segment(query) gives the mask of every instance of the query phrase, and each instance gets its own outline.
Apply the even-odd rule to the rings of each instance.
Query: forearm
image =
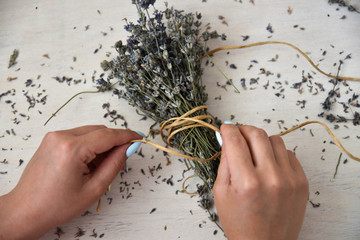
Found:
[[[29,208],[26,203],[27,199],[23,198],[14,197],[13,194],[15,193],[10,193],[0,197],[0,240],[4,240],[33,239],[37,239],[41,236],[48,230],[42,219],[41,214],[34,214],[34,210]]]

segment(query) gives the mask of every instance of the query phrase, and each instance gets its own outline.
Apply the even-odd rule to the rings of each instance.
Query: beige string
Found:
[[[360,78],[336,76],[326,73],[316,66],[314,62],[307,56],[308,55],[294,45],[290,43],[281,41],[265,41],[261,42],[258,42],[250,44],[245,45],[233,46],[226,46],[217,48],[212,50],[206,54],[210,56],[216,52],[223,50],[228,50],[235,49],[248,48],[250,47],[263,45],[270,44],[280,44],[289,46],[298,51],[301,55],[305,57],[310,64],[318,71],[324,75],[327,76],[331,78],[335,78],[343,80],[356,81],[360,81]]]
[[[201,115],[193,117],[187,117],[190,115],[198,111],[203,109],[207,109],[207,106],[198,106],[179,117],[175,117],[167,120],[163,122],[160,126],[159,131],[163,140],[165,137],[163,131],[167,130],[167,139],[165,143],[171,147],[172,147],[171,140],[176,134],[182,131],[190,128],[201,127],[205,127],[211,129],[215,131],[220,132],[218,128],[204,121],[205,119],[209,119],[213,121],[213,117],[209,115]],[[159,149],[174,155],[192,160],[197,161],[205,162],[213,160],[220,156],[221,152],[217,152],[211,157],[207,159],[202,159],[183,154],[171,149],[165,147],[161,145],[147,140],[142,139],[140,140],[134,140],[130,142],[140,142],[144,143],[149,144]]]
[[[99,198],[98,203],[96,208],[96,212],[100,212],[101,206],[101,198]]]
[[[337,139],[326,124],[322,122],[318,121],[309,121],[302,123],[286,131],[279,134],[277,135],[282,136],[293,131],[306,125],[316,123],[322,125],[326,130],[336,145],[352,159],[360,162],[360,158],[355,156],[345,149],[338,139]]]
[[[187,181],[188,180],[191,178],[198,176],[196,175],[192,175],[188,177],[183,181],[182,186],[183,192],[189,195],[192,195],[197,194],[197,191],[193,192],[188,192],[186,188],[185,189],[185,184]]]
[[[164,138],[163,130],[167,130],[167,139],[165,143],[170,146],[174,146],[171,144],[171,140],[177,133],[190,128],[192,129],[196,127],[205,127],[213,130],[214,131],[221,132],[218,128],[203,120],[209,119],[211,122],[215,119],[209,115],[201,115],[193,117],[187,117],[201,109],[207,109],[207,106],[200,106],[191,110],[179,117],[174,117],[163,122],[160,127],[160,133],[163,140]],[[280,44],[289,46],[298,51],[301,55],[305,57],[310,64],[318,71],[324,75],[333,78],[352,81],[360,81],[360,78],[336,76],[326,73],[316,66],[314,62],[304,52],[294,45],[290,43],[281,41],[264,41],[245,45],[233,46],[226,46],[217,48],[210,51],[206,54],[209,56],[219,51],[224,50],[238,49],[269,44]],[[348,151],[347,151],[325,123],[318,121],[307,121],[276,135],[282,136],[306,125],[316,123],[322,125],[326,130],[336,145],[352,159],[360,162],[360,158],[355,156]],[[221,155],[220,151],[216,153],[211,157],[207,159],[194,158],[194,157],[180,153],[176,151],[165,147],[159,144],[146,140],[134,140],[130,142],[140,142],[149,144],[159,149],[174,155],[196,161],[205,162],[214,160]],[[185,188],[185,183],[191,178],[195,177],[197,175],[191,175],[184,180],[182,186],[184,192],[188,194],[195,194],[198,192],[188,192]],[[100,210],[101,203],[100,199],[98,203],[97,211]],[[184,139],[180,145],[181,146],[185,139]]]
[[[191,127],[204,127],[209,128],[215,131],[220,132],[218,128],[208,123],[199,119],[209,119],[209,115],[202,115],[194,117],[184,117],[190,115],[190,114],[202,109],[207,109],[207,106],[199,106],[186,113],[180,117],[172,118],[164,122],[160,127],[160,132],[162,137],[164,137],[163,130],[167,130],[169,135],[165,143],[171,146],[170,141],[175,134]],[[360,162],[360,158],[355,156],[348,151],[347,151],[325,123],[318,121],[307,121],[296,126],[284,132],[277,134],[278,136],[282,136],[287,134],[293,131],[306,125],[316,123],[321,125],[325,128],[332,139],[336,145],[352,159]],[[149,144],[157,148],[174,155],[196,161],[207,162],[216,159],[222,152],[218,152],[211,157],[207,159],[202,159],[183,154],[171,149],[165,147],[159,144],[146,140],[134,140],[130,142],[140,142],[144,143]],[[189,125],[193,122],[199,123],[195,125]],[[173,133],[174,128],[179,128],[174,131]]]
[[[161,124],[160,129],[161,137],[165,136],[162,134],[163,130],[168,130],[168,134],[172,132],[174,127],[181,127],[172,133],[177,133],[190,127],[206,127],[218,132],[220,132],[220,130],[214,126],[198,119],[209,119],[209,115],[197,116],[192,118],[184,116],[189,116],[190,114],[202,109],[207,109],[207,106],[202,106],[195,108],[180,117],[170,119]],[[347,151],[325,123],[318,121],[308,121],[302,123],[276,135],[282,136],[294,131],[306,125],[315,123],[320,125],[324,127],[336,145],[352,159],[360,162],[360,158],[355,156],[348,151]],[[196,161],[200,161],[204,162],[213,160],[219,156],[220,156],[221,152],[218,152],[210,158],[206,159],[201,159],[192,157],[178,152],[147,140],[135,140],[131,142],[140,142],[144,143],[149,144],[168,153],[192,160]],[[198,175],[191,175],[184,180],[182,184],[182,188],[184,193],[191,195],[197,194],[197,192],[188,192],[185,187],[186,182],[190,179]],[[191,125],[183,126],[192,122],[197,122],[197,125]],[[170,144],[169,136],[166,142],[169,146]],[[167,135],[172,137],[176,134],[171,134]],[[173,122],[169,124],[172,120]]]

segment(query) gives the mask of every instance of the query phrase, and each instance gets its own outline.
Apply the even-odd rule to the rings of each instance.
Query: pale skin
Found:
[[[73,129],[48,133],[44,138],[38,149],[27,165],[16,187],[9,193],[0,197],[0,240],[7,239],[37,239],[47,232],[81,214],[91,207],[104,193],[119,172],[125,168],[127,158],[125,153],[131,141],[143,137],[132,131],[107,128],[103,126],[85,126]],[[235,127],[234,125],[226,124],[221,127],[223,142],[221,162],[214,188],[215,203],[221,223],[228,239],[296,239],[300,231],[304,216],[308,193],[308,183],[305,175],[298,161],[292,152],[286,150],[284,143],[279,137],[268,137],[264,131],[250,126]]]

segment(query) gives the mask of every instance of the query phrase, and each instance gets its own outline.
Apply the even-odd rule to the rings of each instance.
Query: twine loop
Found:
[[[163,140],[168,146],[173,147],[171,139],[178,133],[187,129],[192,129],[198,127],[203,127],[208,128],[214,131],[221,132],[218,128],[211,124],[215,119],[210,115],[206,114],[193,117],[188,117],[192,114],[200,110],[206,109],[209,107],[205,106],[199,106],[192,109],[179,117],[170,118],[162,123],[160,127],[159,131]],[[294,131],[295,130],[309,124],[319,124],[324,127],[329,135],[332,139],[335,144],[352,159],[360,162],[360,158],[355,156],[345,149],[326,124],[320,121],[306,121],[285,131],[276,135],[282,136]],[[211,161],[217,158],[221,155],[221,151],[217,152],[211,157],[207,159],[196,158],[176,151],[168,148],[156,143],[146,140],[143,139],[139,140],[134,140],[130,142],[140,142],[144,143],[149,144],[159,149],[169,153],[177,156],[195,161],[206,162]],[[189,134],[182,140],[179,149],[181,149],[182,144],[188,136]],[[210,120],[210,123],[209,123],[204,120]],[[164,134],[164,131],[167,131],[167,135]]]
[[[218,128],[211,124],[211,122],[214,122],[214,118],[210,115],[205,114],[192,117],[188,117],[192,114],[200,110],[207,109],[207,106],[203,105],[204,106],[199,106],[192,109],[187,112],[179,117],[170,118],[162,123],[159,130],[161,136],[163,140],[168,146],[173,147],[172,141],[171,141],[174,136],[180,132],[187,129],[191,129],[199,127],[203,127],[208,128],[215,131],[220,132]],[[140,142],[144,143],[149,144],[159,149],[169,153],[175,155],[195,161],[206,162],[211,161],[215,159],[220,156],[221,152],[216,153],[211,157],[207,159],[196,158],[176,151],[168,148],[156,143],[146,140],[143,139],[139,140],[134,140],[130,142]],[[188,134],[182,141],[179,147],[181,150],[181,146],[188,136]],[[209,123],[204,120],[210,120],[210,123]],[[166,131],[167,135],[164,134],[164,131]]]

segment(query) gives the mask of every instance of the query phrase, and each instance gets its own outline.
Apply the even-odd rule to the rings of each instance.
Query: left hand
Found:
[[[68,130],[47,133],[40,146],[25,169],[16,187],[8,194],[0,198],[0,239],[36,239],[51,229],[64,223],[74,217],[84,212],[102,196],[120,170],[124,169],[127,158],[125,152],[130,145],[129,141],[143,138],[133,131],[107,128],[103,126],[85,126]]]

